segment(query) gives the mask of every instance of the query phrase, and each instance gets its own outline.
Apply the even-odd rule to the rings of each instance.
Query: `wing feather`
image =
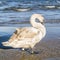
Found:
[[[24,40],[26,38],[34,38],[34,35],[35,37],[38,33],[38,30],[37,32],[33,31],[35,29],[27,28],[17,28],[19,29],[15,31],[9,40],[9,42],[12,42],[14,40]]]

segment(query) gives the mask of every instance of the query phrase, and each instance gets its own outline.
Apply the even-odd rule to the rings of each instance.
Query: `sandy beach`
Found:
[[[60,60],[60,27],[58,26],[57,25],[55,26],[54,24],[52,27],[50,24],[49,27],[48,26],[46,27],[47,33],[46,36],[35,46],[34,51],[38,51],[39,53],[38,54],[30,54],[30,53],[28,53],[27,51],[20,51],[19,49],[2,49],[2,48],[0,48],[0,60]],[[5,39],[4,36],[3,37],[0,37],[0,40],[1,42],[0,42],[0,46],[4,40],[3,39]],[[7,39],[9,39],[9,37]],[[15,31],[13,30],[13,31]],[[1,27],[0,27],[1,28]],[[10,31],[9,31],[10,32]],[[2,39],[2,40],[1,40]]]

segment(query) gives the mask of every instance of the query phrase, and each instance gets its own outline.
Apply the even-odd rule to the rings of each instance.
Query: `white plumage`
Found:
[[[42,24],[44,19],[42,15],[38,14],[33,14],[31,17],[30,22],[32,25],[32,27],[31,27],[17,28],[16,30],[8,41],[1,43],[5,46],[10,46],[14,48],[32,48],[39,42],[40,42],[41,39],[45,36],[46,32],[46,30],[43,24]],[[40,20],[38,21],[40,22],[36,22],[36,19]]]

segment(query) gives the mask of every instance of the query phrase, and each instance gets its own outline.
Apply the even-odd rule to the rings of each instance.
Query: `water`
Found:
[[[34,0],[33,1],[31,0],[12,0],[14,1],[10,0],[7,0],[3,1],[5,0],[0,0],[0,40],[4,40],[2,39],[5,35],[6,38],[4,38],[8,40],[8,36],[9,38],[11,34],[12,35],[16,28],[19,27],[31,26],[29,22],[30,18],[32,14],[37,13],[43,15],[45,18],[46,27],[51,27],[49,26],[53,27],[51,26],[58,28],[56,27],[60,27],[60,0],[36,0],[38,1]],[[17,9],[22,9],[22,11],[18,11]],[[28,9],[25,11],[23,11],[23,9]],[[48,30],[50,31],[49,28]]]
[[[13,25],[14,21],[15,23],[18,22],[25,21],[29,21],[30,20],[30,16],[35,13],[39,13],[43,15],[45,18],[45,20],[49,22],[51,20],[55,20],[54,21],[56,23],[55,19],[56,20],[58,21],[56,22],[60,22],[59,18],[60,19],[59,15],[60,17],[60,0],[55,0],[51,1],[53,0],[47,1],[49,0],[42,0],[44,1],[40,0],[36,0],[38,1],[34,0],[33,1],[31,0],[18,0],[20,1],[16,0],[11,1],[13,0],[5,0],[7,1],[1,0],[3,1],[0,0],[0,26],[5,25],[7,24],[7,25],[12,26],[8,24],[10,24],[12,23]],[[20,9],[24,10],[22,9],[27,9],[30,8],[30,10],[22,11],[16,11],[16,9]],[[52,6],[56,6],[52,8],[46,6],[50,6],[48,5]],[[53,22],[53,21],[52,21],[52,22]]]

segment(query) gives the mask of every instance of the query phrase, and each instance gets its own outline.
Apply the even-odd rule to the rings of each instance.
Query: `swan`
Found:
[[[17,28],[16,30],[8,41],[4,42],[1,43],[5,46],[10,46],[14,48],[23,48],[24,51],[25,48],[29,48],[33,49],[33,48],[37,43],[41,41],[41,40],[46,34],[46,29],[43,23],[44,19],[44,17],[42,15],[38,14],[33,14],[30,19],[30,24],[31,22],[32,27],[31,27]],[[36,21],[39,20],[39,22]]]

